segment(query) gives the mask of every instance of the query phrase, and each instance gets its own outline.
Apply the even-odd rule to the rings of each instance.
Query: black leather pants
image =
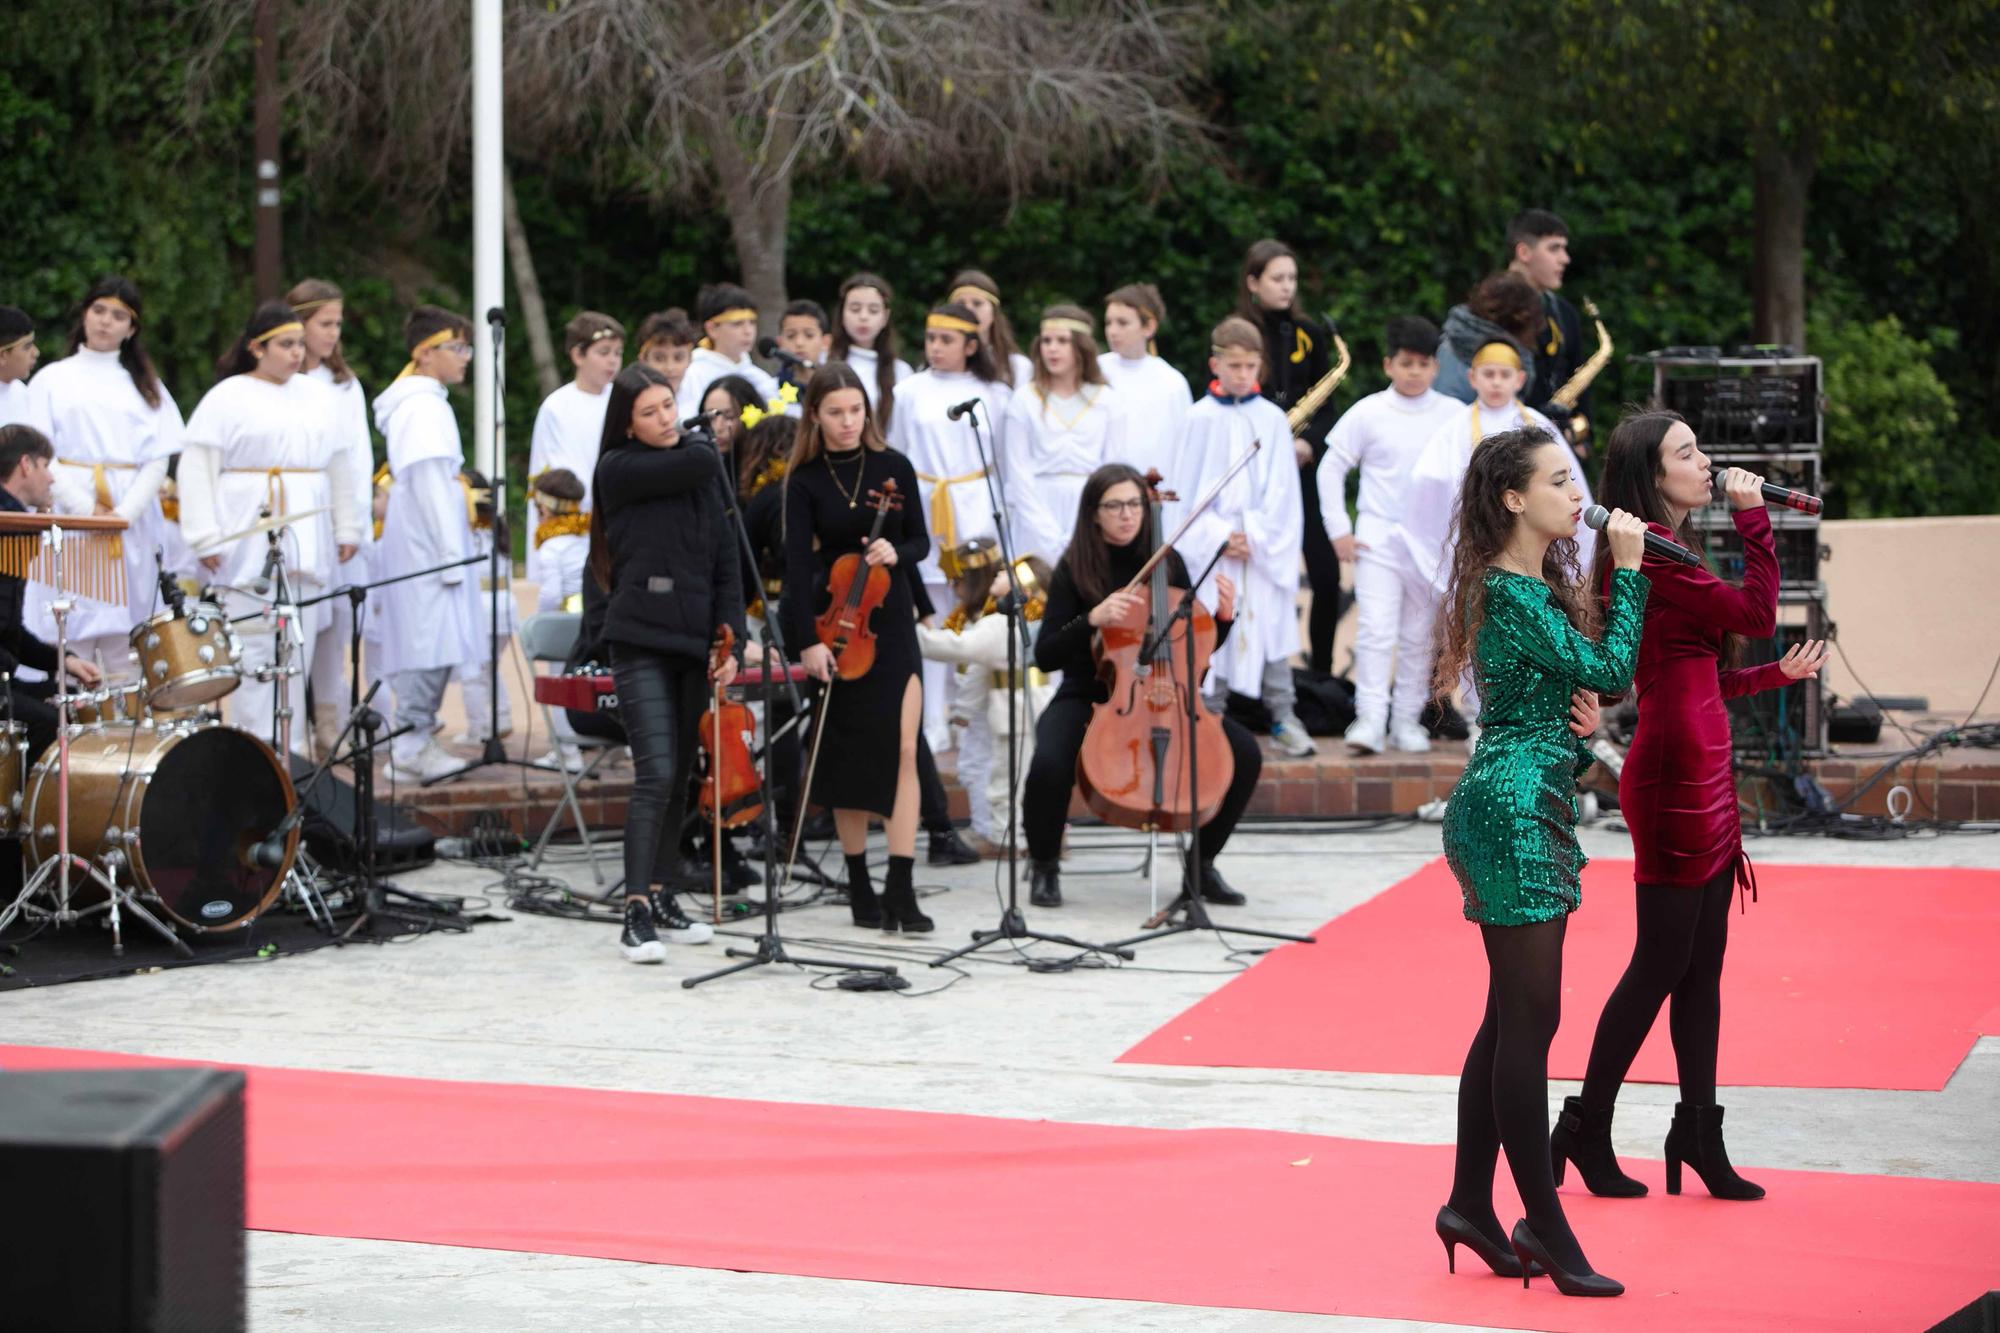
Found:
[[[627,809],[624,855],[626,893],[644,893],[652,884],[671,882],[677,854],[677,834],[685,810],[687,782],[697,743],[697,723],[708,696],[704,667],[641,647],[613,642],[610,654],[624,728],[634,756],[634,781]]]

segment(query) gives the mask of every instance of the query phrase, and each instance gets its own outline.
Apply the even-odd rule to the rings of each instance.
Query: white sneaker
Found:
[[[1347,728],[1343,736],[1344,742],[1357,752],[1368,754],[1379,754],[1386,748],[1386,727],[1384,718],[1357,716],[1356,720]]]
[[[1432,748],[1428,732],[1415,720],[1406,719],[1395,722],[1391,729],[1390,744],[1395,750],[1411,753],[1426,753]]]
[[[561,769],[573,774],[582,773],[587,765],[580,748],[572,745],[565,744],[546,752],[534,761],[536,766],[552,770]]]
[[[464,762],[443,749],[434,738],[426,741],[422,749],[407,758],[392,758],[388,772],[398,781],[422,783],[445,777],[464,767]]]
[[[1317,754],[1317,747],[1295,715],[1289,714],[1274,721],[1271,735],[1280,750],[1290,757],[1301,758]]]

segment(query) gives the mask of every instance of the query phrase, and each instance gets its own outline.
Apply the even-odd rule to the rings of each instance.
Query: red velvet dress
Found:
[[[1731,586],[1708,570],[1648,556],[1642,568],[1652,582],[1634,682],[1639,722],[1618,783],[1622,812],[1634,840],[1637,883],[1698,887],[1735,865],[1739,880],[1748,881],[1732,767],[1731,727],[1723,701],[1789,683],[1776,662],[1734,671],[1719,669],[1726,634],[1733,633],[1757,640],[1774,634],[1779,574],[1768,511],[1761,505],[1733,513],[1746,561],[1742,587]],[[1653,523],[1649,530],[1672,540],[1671,530]]]

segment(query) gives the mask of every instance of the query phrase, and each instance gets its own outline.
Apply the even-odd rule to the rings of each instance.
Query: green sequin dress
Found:
[[[1580,906],[1579,874],[1586,861],[1575,836],[1575,780],[1593,761],[1586,744],[1569,731],[1570,696],[1578,688],[1617,694],[1631,687],[1650,583],[1638,571],[1615,569],[1602,639],[1593,641],[1572,627],[1552,590],[1542,580],[1500,569],[1488,569],[1484,616],[1473,654],[1481,705],[1479,742],[1450,798],[1442,829],[1446,860],[1462,888],[1465,918],[1480,924],[1514,926],[1557,920]]]

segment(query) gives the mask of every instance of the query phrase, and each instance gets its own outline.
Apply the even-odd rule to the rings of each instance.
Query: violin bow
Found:
[[[813,741],[800,793],[798,808],[790,841],[789,851],[778,890],[780,894],[789,887],[797,857],[807,811],[812,782],[829,712],[833,685],[839,679],[837,672],[830,674],[818,704]]]
[[[1127,585],[1125,590],[1135,590],[1149,578],[1154,568],[1171,548],[1182,538],[1193,524],[1219,497],[1222,490],[1254,457],[1262,447],[1262,441],[1253,439],[1248,449],[1234,461],[1228,470],[1215,484],[1207,495],[1194,505],[1172,537],[1160,543]]]

